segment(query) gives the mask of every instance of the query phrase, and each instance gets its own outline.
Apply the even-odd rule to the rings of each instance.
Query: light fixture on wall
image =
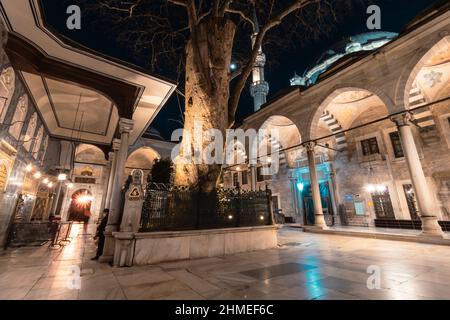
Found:
[[[64,173],[60,173],[58,176],[58,181],[65,181],[67,179],[67,175]]]
[[[53,186],[53,182],[50,182],[46,185],[50,188],[54,187]]]
[[[297,182],[296,186],[298,191],[302,192],[304,188],[304,184],[301,182]]]
[[[74,184],[71,182],[67,184],[67,188],[70,189],[74,187]]]
[[[373,167],[369,163],[369,173],[368,177],[369,183],[366,184],[365,188],[366,192],[371,193],[384,193],[387,189],[387,188],[384,184],[380,183],[378,183],[378,180],[375,175]]]
[[[40,179],[42,175],[39,171],[38,171],[36,172],[35,172],[33,176],[35,177],[33,178]]]
[[[27,172],[31,172],[33,168],[34,167],[30,164],[28,164],[25,169]]]
[[[44,184],[48,184],[49,183],[49,179],[48,178],[44,178],[46,179],[42,179],[44,180],[42,181]]]

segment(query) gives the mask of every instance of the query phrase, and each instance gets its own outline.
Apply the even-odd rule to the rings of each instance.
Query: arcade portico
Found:
[[[275,210],[281,210],[289,221],[324,228],[332,225],[377,226],[421,228],[426,236],[442,236],[442,228],[448,228],[450,217],[449,187],[450,171],[450,101],[450,14],[448,3],[424,13],[410,24],[395,38],[392,34],[372,33],[350,38],[343,53],[337,53],[305,75],[307,79],[296,76],[291,80],[292,88],[262,105],[258,111],[244,119],[239,128],[268,128],[278,131],[278,142],[267,136],[274,147],[273,153],[278,153],[281,167],[278,173],[272,176],[262,176],[256,168],[244,164],[230,167],[224,178],[226,186],[241,183],[246,188],[258,188],[267,184],[273,190]]]
[[[171,145],[154,136],[142,137],[175,88],[175,83],[142,71],[138,68],[91,51],[64,38],[47,26],[39,1],[3,1],[0,6],[2,21],[2,38],[0,51],[2,58],[1,94],[3,99],[1,109],[1,147],[0,158],[1,184],[0,241],[3,245],[10,234],[28,233],[25,229],[10,230],[15,224],[25,228],[44,228],[50,214],[55,214],[63,220],[83,220],[87,211],[90,222],[96,222],[103,208],[111,208],[109,230],[116,230],[120,211],[120,191],[127,174],[138,168],[148,172],[155,158],[165,157],[170,154]],[[82,206],[78,206],[77,199],[82,199]]]

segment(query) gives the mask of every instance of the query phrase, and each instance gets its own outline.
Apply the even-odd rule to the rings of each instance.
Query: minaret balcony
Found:
[[[266,81],[262,80],[258,81],[256,81],[252,83],[250,88],[250,92],[252,96],[257,93],[266,93],[266,95],[269,91],[269,85]]]

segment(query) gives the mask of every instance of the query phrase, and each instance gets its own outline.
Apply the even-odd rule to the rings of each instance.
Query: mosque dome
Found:
[[[398,33],[377,31],[375,32],[370,32],[356,35],[339,42],[323,53],[312,68],[306,70],[302,76],[295,74],[293,78],[290,79],[291,86],[299,85],[304,86],[309,86],[315,84],[321,74],[328,70],[335,63],[345,57],[359,52],[375,50],[390,42],[398,36]]]

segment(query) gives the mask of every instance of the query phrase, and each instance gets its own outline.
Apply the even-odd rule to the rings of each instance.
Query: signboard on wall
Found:
[[[75,183],[93,184],[97,183],[95,178],[87,177],[75,177],[75,180],[74,178]]]
[[[133,188],[130,193],[129,196],[129,200],[134,201],[140,200],[141,198],[141,193],[138,187],[133,187]]]
[[[346,194],[344,197],[345,201],[352,202],[353,200],[353,194]]]
[[[355,214],[361,216],[365,215],[364,202],[358,201],[354,203],[355,210]]]

